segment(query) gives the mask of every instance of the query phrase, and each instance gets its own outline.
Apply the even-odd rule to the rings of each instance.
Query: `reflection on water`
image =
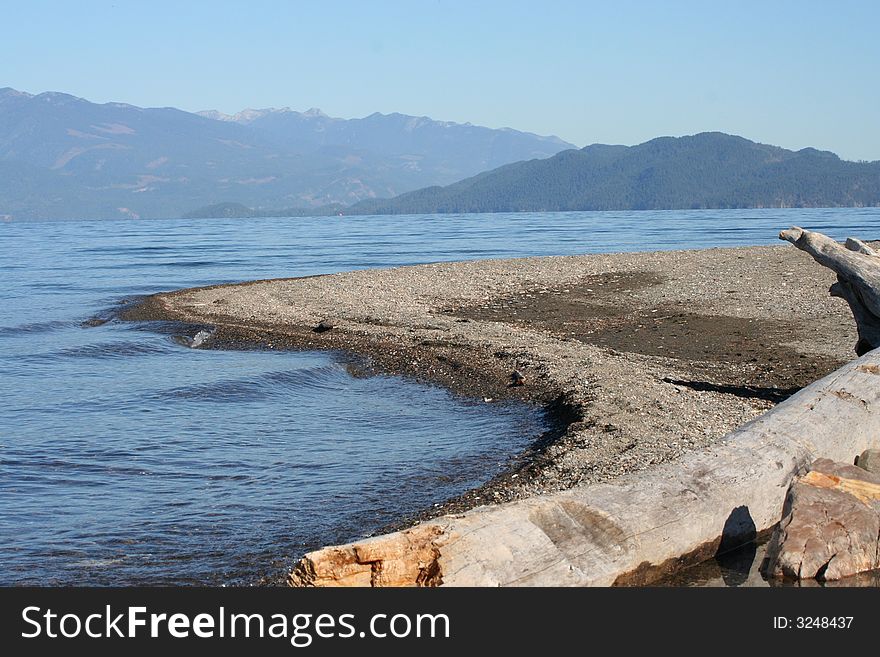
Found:
[[[766,554],[767,540],[748,544],[736,550],[713,558],[656,582],[655,586],[700,587],[850,587],[880,587],[880,570],[861,573],[841,580],[822,582],[812,579],[798,581],[779,579],[765,579],[760,572]]]

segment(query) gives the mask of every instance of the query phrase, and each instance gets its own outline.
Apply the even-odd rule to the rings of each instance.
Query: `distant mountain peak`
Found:
[[[0,88],[0,95],[5,96],[13,96],[27,98],[32,98],[33,94],[17,90],[13,88],[9,87]]]
[[[47,91],[36,94],[21,91],[10,87],[0,88],[0,97],[27,99],[31,99],[57,105],[76,103],[87,105],[95,105],[115,108],[136,110],[140,111],[143,109],[129,104],[117,102],[94,103],[84,98],[74,95],[66,93],[54,91]]]
[[[60,103],[88,103],[85,99],[69,94],[60,92],[48,91],[35,95],[27,95],[27,97],[51,103],[59,104]]]
[[[270,115],[279,115],[290,114],[310,118],[331,118],[321,110],[313,107],[303,112],[298,112],[289,107],[283,107],[281,108],[265,108],[259,109],[251,108],[247,108],[231,115],[220,112],[216,110],[204,110],[195,113],[201,116],[214,120],[237,123],[245,125],[252,123],[257,120]]]
[[[214,120],[246,124],[250,123],[257,119],[272,113],[284,113],[293,111],[288,107],[279,109],[275,108],[254,109],[250,107],[231,115],[215,110],[204,110],[195,113],[200,116]]]
[[[838,160],[840,159],[838,155],[832,152],[828,151],[821,150],[811,147],[806,147],[795,152],[799,155],[806,156],[812,156]]]
[[[195,112],[196,115],[213,120],[222,121],[232,121],[232,116],[218,111],[219,110],[203,110]]]

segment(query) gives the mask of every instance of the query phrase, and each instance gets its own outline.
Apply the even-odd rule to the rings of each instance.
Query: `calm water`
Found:
[[[154,326],[116,322],[84,328],[82,322],[137,296],[170,289],[214,283],[459,259],[775,243],[777,230],[795,223],[837,236],[880,237],[880,210],[867,209],[584,213],[292,219],[39,222],[0,225],[0,583],[89,584],[252,583],[276,574],[308,548],[355,538],[488,480],[545,428],[543,414],[531,407],[482,403],[393,377],[350,376],[350,359],[332,354],[191,350]]]

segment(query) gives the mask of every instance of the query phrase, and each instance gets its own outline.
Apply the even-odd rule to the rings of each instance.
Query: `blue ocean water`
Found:
[[[352,377],[349,358],[338,354],[192,350],[146,325],[116,321],[84,327],[89,317],[108,316],[118,304],[158,291],[209,284],[449,260],[776,243],[777,231],[794,223],[836,236],[880,237],[879,209],[772,210],[633,212],[128,221],[60,221],[0,224],[0,584],[249,584],[277,574],[304,552],[319,545],[351,540],[487,481],[547,427],[541,409],[515,404],[486,404],[393,376]]]

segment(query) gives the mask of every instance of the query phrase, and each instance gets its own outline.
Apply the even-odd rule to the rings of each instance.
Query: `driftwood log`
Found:
[[[859,339],[855,347],[856,353],[860,356],[880,346],[880,254],[860,240],[849,237],[843,245],[822,234],[796,227],[781,232],[779,236],[809,254],[820,264],[829,268],[837,274],[837,282],[830,287],[830,295],[846,299],[856,320]]]

